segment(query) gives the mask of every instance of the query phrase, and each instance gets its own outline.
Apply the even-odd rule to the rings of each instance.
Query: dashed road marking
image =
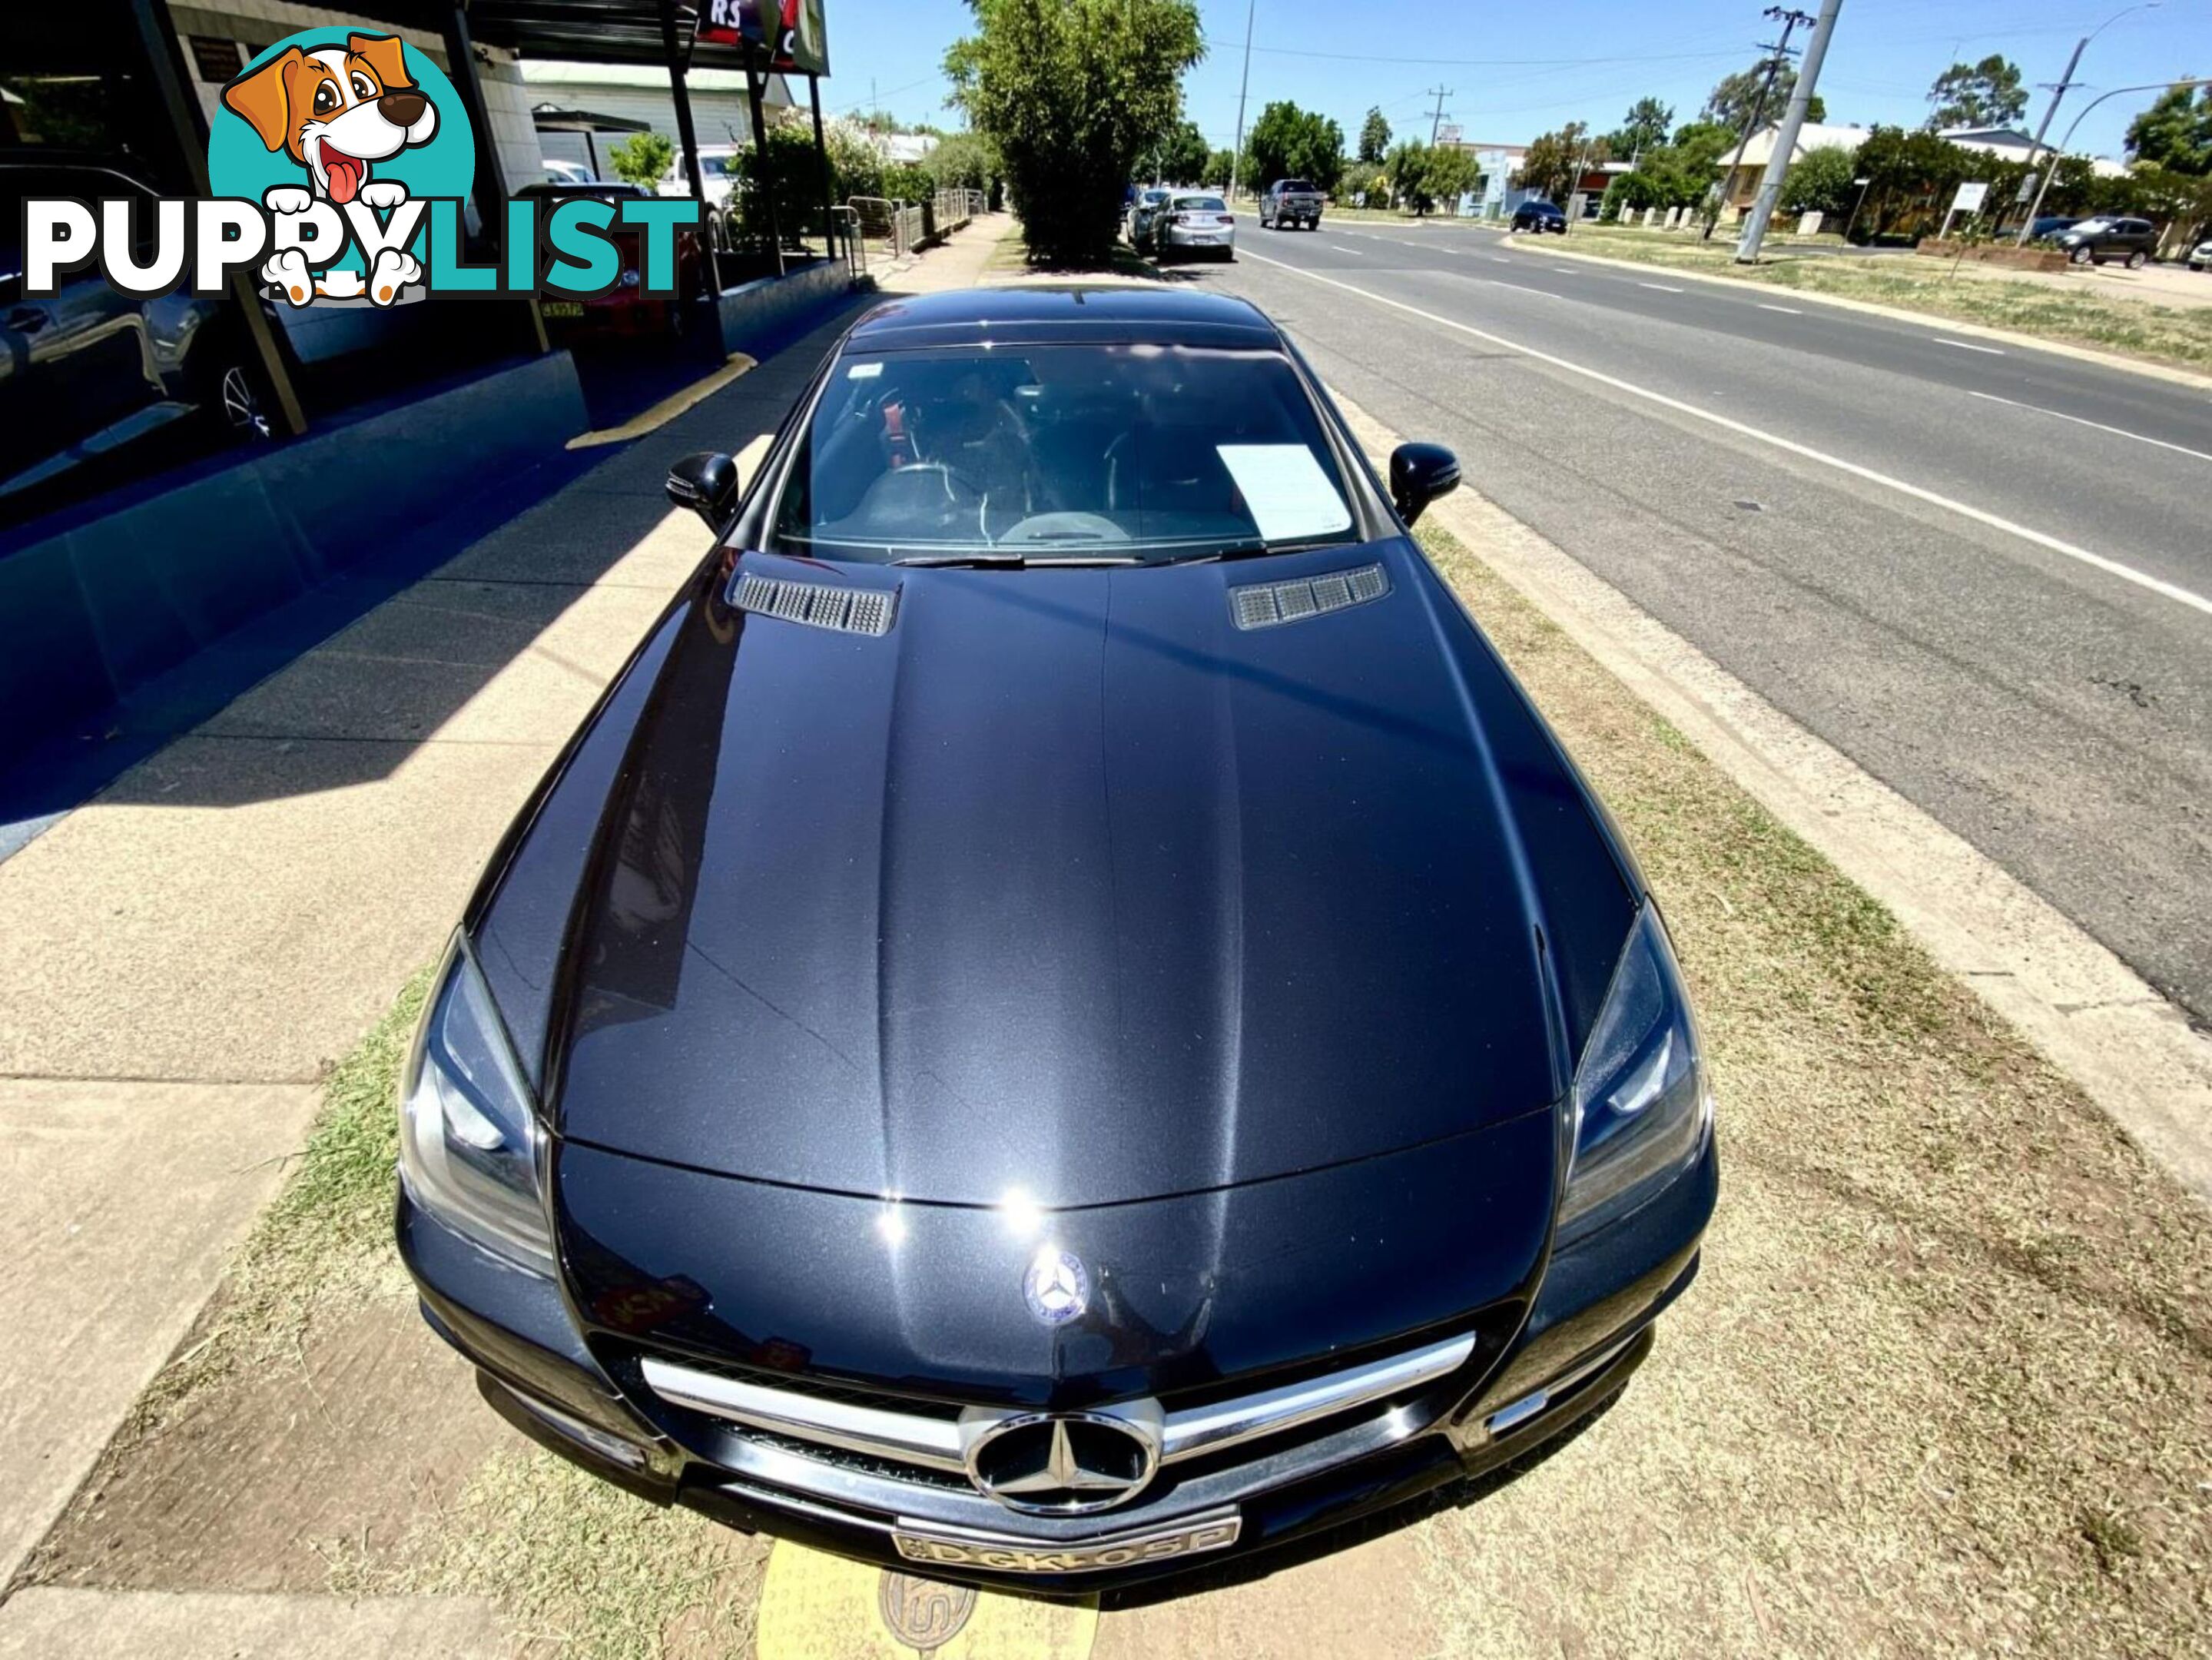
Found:
[[[1647,289],[1677,294],[1686,292],[1682,288],[1650,282],[1638,281],[1637,285]]]
[[[1803,315],[1802,309],[1759,301],[1759,308],[1790,315]]]
[[[2007,355],[2002,350],[1942,337],[1933,337],[1934,343],[1953,348],[1990,355]]]

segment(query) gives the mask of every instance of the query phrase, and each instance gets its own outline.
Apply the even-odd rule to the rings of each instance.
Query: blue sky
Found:
[[[1716,79],[1753,61],[1757,41],[1772,39],[1761,0],[1549,0],[1540,7],[1481,5],[1472,0],[1394,0],[1350,7],[1340,0],[1256,0],[1247,122],[1270,100],[1286,98],[1336,118],[1352,140],[1369,106],[1379,105],[1398,134],[1427,133],[1436,85],[1455,89],[1443,107],[1470,139],[1514,143],[1577,118],[1606,130],[1637,97],[1652,93],[1674,106],[1678,121],[1691,118]],[[1832,121],[1915,125],[1924,118],[1927,84],[1948,64],[2001,52],[2021,65],[2029,85],[2057,79],[2075,41],[2121,9],[2125,0],[1845,0],[1820,86]],[[962,0],[827,0],[833,77],[823,88],[826,107],[866,107],[872,76],[880,102],[902,119],[950,124],[937,64],[947,43],[969,29],[972,15]],[[2091,44],[2077,76],[2092,89],[2071,93],[2053,137],[2097,90],[2212,71],[2212,0],[2166,0],[2160,8],[2121,17]],[[1188,112],[1215,144],[1226,148],[1235,128],[1245,26],[1245,0],[1200,0],[1210,53],[1187,80]],[[2126,123],[2154,94],[2116,96],[2087,117],[2076,147],[2118,156]],[[1378,21],[1348,35],[1346,20],[1361,15]],[[2035,90],[2028,119],[2039,117],[2047,94]],[[1789,0],[1808,12],[1819,0]]]

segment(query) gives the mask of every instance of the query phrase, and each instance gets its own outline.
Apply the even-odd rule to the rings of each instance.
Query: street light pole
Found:
[[[1247,31],[1239,95],[1238,112],[1229,187],[1229,203],[1233,210],[1241,164],[1254,16],[1257,0],[1248,0]]]
[[[2062,155],[2070,152],[2073,137],[2084,118],[2100,104],[2112,97],[2136,92],[2201,88],[2212,84],[2212,79],[2185,78],[2173,81],[2114,88],[2104,93],[2084,106],[2070,124],[2055,154]],[[2029,210],[2030,226],[2039,215],[2054,167],[2046,168]]]
[[[2087,46],[2105,29],[2132,12],[2159,8],[2164,0],[2143,0],[2143,3],[2126,7],[2077,42],[2059,82],[2051,87],[2052,95],[2033,139],[2027,163],[2029,176],[2033,176],[2042,143],[2064,94],[2075,85],[2073,77]],[[2022,222],[2015,244],[2025,247],[2036,216],[2033,210]],[[2040,179],[2035,200],[2039,207],[2043,196]]]

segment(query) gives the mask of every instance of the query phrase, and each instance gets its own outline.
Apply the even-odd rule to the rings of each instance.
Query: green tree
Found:
[[[2028,95],[2019,68],[2000,54],[1991,54],[1975,64],[1955,63],[1935,79],[1927,97],[1931,108],[1928,124],[1930,128],[2001,126],[2018,119],[2027,108]]]
[[[835,199],[843,201],[854,197],[883,197],[883,160],[880,153],[869,141],[867,134],[858,124],[840,120],[825,124],[824,140],[831,164]]]
[[[2192,88],[2173,85],[2130,124],[2125,135],[2126,149],[2139,162],[2152,163],[2176,173],[2196,176],[2212,174],[2212,88]]]
[[[1856,196],[1854,151],[1839,147],[1826,146],[1810,150],[1793,163],[1785,176],[1779,204],[1782,212],[1792,215],[1817,211],[1834,216],[1849,213]]]
[[[1387,198],[1388,185],[1383,167],[1380,164],[1364,161],[1357,161],[1347,166],[1338,192],[1341,200],[1352,205],[1372,207],[1383,204],[1374,198]]]
[[[1247,136],[1247,152],[1252,169],[1250,181],[1257,191],[1279,179],[1294,177],[1306,179],[1324,192],[1334,192],[1343,173],[1345,163],[1343,133],[1337,123],[1284,100],[1268,103]]]
[[[922,161],[921,166],[940,189],[987,190],[1002,169],[994,148],[985,136],[973,131],[945,135]]]
[[[1480,171],[1472,153],[1454,144],[1427,145],[1415,141],[1398,144],[1388,159],[1383,171],[1399,202],[1419,216],[1429,213],[1439,204],[1449,205],[1474,187]]]
[[[1550,199],[1562,202],[1572,191],[1579,167],[1589,167],[1612,159],[1607,139],[1591,139],[1584,123],[1575,122],[1533,139],[1510,182],[1517,188],[1534,190]]]
[[[645,131],[613,145],[607,151],[608,161],[618,179],[650,188],[665,174],[677,149],[672,140],[657,133]]]
[[[1184,120],[1168,134],[1154,149],[1148,168],[1140,162],[1139,172],[1147,179],[1157,175],[1170,185],[1201,184],[1209,157],[1209,149],[1197,125]]]
[[[1205,170],[1205,182],[1225,191],[1235,167],[1233,152],[1225,147],[1213,149],[1209,155]]]
[[[775,204],[776,228],[787,246],[808,231],[819,232],[823,208],[820,165],[810,131],[798,124],[776,124],[767,127],[765,149],[749,146],[738,155],[735,165],[745,187],[732,198],[733,222],[745,239],[764,247],[769,242],[769,203]]]
[[[1701,112],[1701,119],[1717,123],[1739,133],[1757,105],[1767,70],[1767,60],[1763,59],[1746,70],[1723,78],[1711,90]],[[1772,86],[1765,99],[1762,121],[1779,120],[1797,81],[1796,67],[1784,63],[1775,74]],[[1809,100],[1807,119],[1818,124],[1826,119],[1825,101],[1816,94]]]
[[[1476,188],[1481,175],[1480,166],[1472,152],[1457,145],[1439,143],[1429,149],[1425,174],[1428,194],[1440,205],[1454,210],[1460,198]]]
[[[1358,159],[1360,162],[1378,166],[1384,161],[1390,145],[1391,130],[1380,108],[1371,106],[1362,125],[1358,149]]]
[[[948,49],[943,64],[955,101],[997,149],[1031,258],[1058,264],[1098,265],[1109,260],[1117,233],[1124,193],[1143,154],[1176,126],[1182,115],[1182,76],[1205,55],[1195,0],[970,0],[978,28]]]
[[[1673,121],[1674,110],[1657,98],[1647,96],[1636,101],[1626,113],[1622,127],[1608,137],[1607,143],[1614,156],[1633,157],[1665,143]]]
[[[1988,175],[1989,159],[1942,139],[1923,128],[1908,132],[1897,127],[1876,126],[1855,152],[1854,173],[1867,179],[1866,210],[1861,224],[1873,234],[1894,228],[1917,228],[1939,217],[1960,181]]]

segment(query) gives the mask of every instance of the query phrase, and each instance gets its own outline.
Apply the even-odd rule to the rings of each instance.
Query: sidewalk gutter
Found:
[[[1508,237],[1508,246],[1571,258],[1617,270],[1666,272],[1669,277],[1736,290],[1762,290],[1919,326],[1937,325],[1945,332],[1966,335],[2025,350],[2051,353],[2106,368],[2152,377],[2197,390],[2212,392],[2212,375],[2144,360],[2125,357],[2067,343],[1918,311],[1777,284],[1765,284],[1656,263],[1619,259],[1570,247],[1571,237],[1543,242],[1540,249]]]
[[[1954,832],[1794,721],[1541,536],[1465,486],[1430,510],[1440,522],[1778,818],[1894,913],[1942,967],[1965,981],[2200,1201],[2212,1207],[2212,1041],[2102,945]],[[1378,467],[1401,439],[1334,392],[1331,395]]]

